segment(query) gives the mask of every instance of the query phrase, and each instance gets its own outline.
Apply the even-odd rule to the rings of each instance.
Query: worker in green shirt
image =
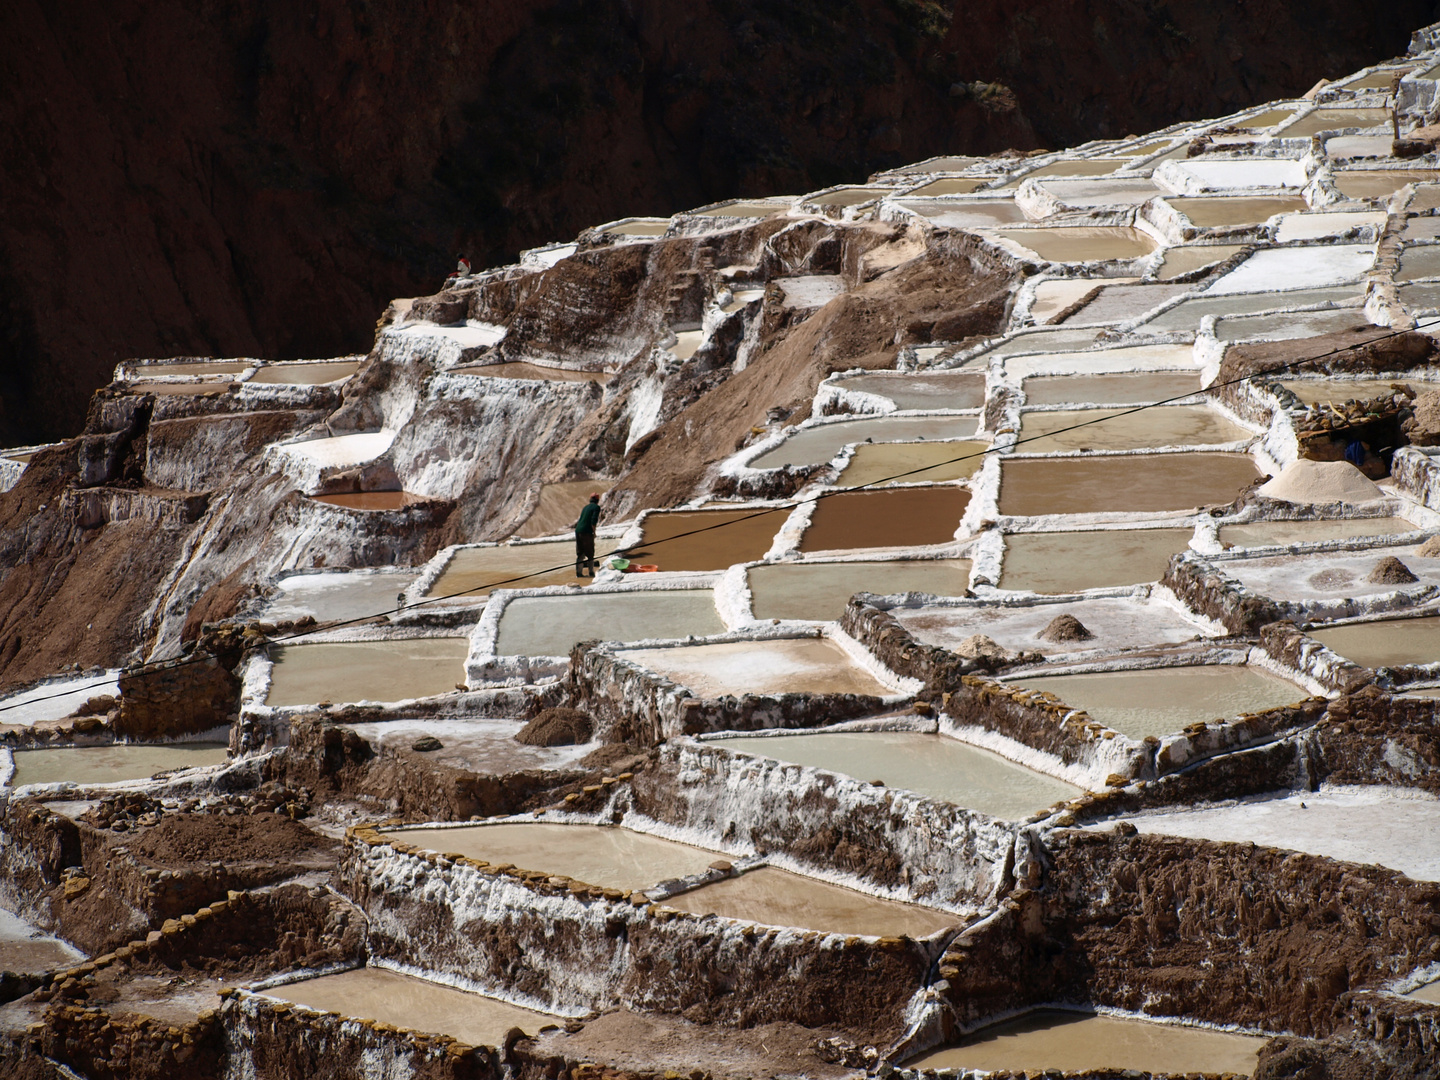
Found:
[[[596,528],[600,515],[600,494],[592,493],[587,504],[583,508],[575,525],[576,557],[576,577],[593,576],[596,568],[595,549]]]

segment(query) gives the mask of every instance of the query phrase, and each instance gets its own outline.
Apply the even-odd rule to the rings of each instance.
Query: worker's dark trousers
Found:
[[[595,554],[595,535],[592,531],[588,533],[576,533],[575,537],[576,545],[576,577],[583,576],[588,569],[590,577],[594,575],[596,565]]]

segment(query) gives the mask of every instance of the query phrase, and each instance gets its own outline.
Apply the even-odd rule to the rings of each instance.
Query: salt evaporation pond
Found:
[[[1206,315],[1221,317],[1316,306],[1327,303],[1336,304],[1353,303],[1362,298],[1362,290],[1357,285],[1323,288],[1301,289],[1282,293],[1264,291],[1220,297],[1201,296],[1186,300],[1162,312],[1139,327],[1137,332],[1147,334],[1194,333]],[[1363,324],[1366,316],[1358,306],[1351,309],[1356,324]]]
[[[1258,225],[1279,214],[1305,211],[1308,207],[1303,198],[1287,196],[1275,197],[1256,197],[1234,196],[1202,197],[1179,197],[1167,199],[1171,206],[1185,215],[1193,225],[1204,228],[1238,227]]]
[[[1259,477],[1253,462],[1247,455],[1218,453],[1177,453],[1162,455],[1134,455],[1085,458],[1004,460],[1001,467],[1002,481],[999,505],[1001,514],[1023,516],[1104,512],[1155,512],[1190,509],[1204,505],[1230,503],[1243,488]]]
[[[963,439],[974,437],[978,423],[974,417],[887,417],[878,419],[847,421],[804,429],[792,435],[774,449],[760,455],[749,463],[750,467],[760,469],[819,464],[830,461],[845,446],[853,443],[924,439],[928,440]]]
[[[960,488],[939,486],[838,493],[818,500],[810,524],[804,532],[800,546],[801,552],[879,547],[904,547],[948,543],[952,541],[970,499],[970,493]]]
[[[854,487],[885,483],[933,483],[965,479],[971,476],[983,465],[985,452],[990,449],[990,443],[974,441],[898,443],[862,444],[856,448],[851,459],[836,481],[837,486]]]
[[[895,200],[902,207],[926,218],[937,226],[947,228],[990,228],[1002,225],[1025,223],[1029,220],[1021,209],[1010,199],[911,199]]]
[[[860,205],[876,200],[894,189],[888,188],[853,187],[840,189],[809,197],[805,201],[821,206],[832,207],[846,207]]]
[[[1177,733],[1191,724],[1219,720],[1299,702],[1308,696],[1305,690],[1268,672],[1242,665],[1205,665],[1199,666],[1023,678],[1016,681],[1023,689],[1053,693],[1069,706],[1089,713],[1096,721],[1134,739]]]
[[[1005,649],[1055,656],[1098,649],[1111,650],[1175,644],[1195,639],[1202,634],[1201,627],[1171,606],[1132,598],[1094,598],[1061,604],[928,606],[895,610],[892,614],[923,643],[953,650],[975,634],[984,634]],[[1080,640],[1053,641],[1041,636],[1051,622],[1062,614],[1074,616],[1093,636]]]
[[[1402,996],[1408,999],[1440,1004],[1440,982],[1433,982]]]
[[[1082,308],[1064,319],[1064,324],[1097,326],[1133,321],[1190,290],[1192,286],[1185,284],[1156,283],[1152,284],[1105,284],[1098,295],[1086,302]]]
[[[366,701],[387,702],[451,693],[465,681],[464,662],[469,650],[469,638],[443,637],[435,638],[396,638],[372,641],[285,645],[276,650],[270,689],[264,704],[279,706]]]
[[[1113,348],[1104,348],[1081,352],[1064,351],[1018,356],[1007,361],[1006,370],[1010,376],[1024,378],[1037,375],[1094,375],[1103,373],[1150,372],[1165,370],[1181,370],[1198,374],[1191,344],[1156,344]],[[1000,355],[997,349],[987,356]]]
[[[734,642],[667,648],[627,650],[622,655],[626,659],[687,688],[698,697],[708,699],[749,694],[822,693],[885,696],[896,692],[855,663],[843,649],[825,638],[808,638]]]
[[[1329,109],[1321,108],[1312,112],[1284,129],[1280,134],[1283,138],[1295,138],[1315,135],[1324,132],[1352,128],[1366,128],[1389,122],[1392,113],[1386,109]]]
[[[1053,262],[1081,262],[1139,258],[1152,252],[1158,245],[1148,234],[1129,226],[1078,226],[1068,227],[1035,228],[1022,230],[999,230],[997,234],[1033,252],[1041,259]]]
[[[709,590],[658,590],[626,593],[593,593],[571,596],[542,596],[513,598],[500,619],[497,653],[501,655],[553,656],[568,655],[574,644],[586,640],[635,641],[709,636],[725,631]]]
[[[1032,376],[1024,380],[1023,387],[1027,405],[1047,405],[1073,403],[1118,404],[1137,404],[1168,400],[1197,392],[1201,389],[1201,379],[1196,371],[1154,371],[1095,375],[1076,375]]]
[[[652,887],[664,881],[702,874],[712,862],[728,857],[720,853],[619,827],[579,824],[530,823],[526,822],[451,828],[414,828],[385,831],[385,838],[433,851],[458,854],[495,865],[509,864],[523,869],[567,876],[590,885],[632,892]]]
[[[39,721],[55,720],[68,716],[90,698],[104,695],[119,696],[119,668],[104,672],[46,681],[37,686],[0,698],[0,725],[29,726]]]
[[[247,381],[251,383],[294,385],[322,385],[349,378],[357,371],[360,365],[359,361],[286,364],[269,364],[262,367]]]
[[[521,362],[503,362],[497,364],[465,366],[451,369],[451,374],[460,374],[488,378],[499,378],[529,381],[577,382],[606,383],[613,375],[604,371],[592,371],[554,367]]]
[[[1340,193],[1351,199],[1386,199],[1400,188],[1407,185],[1440,181],[1440,172],[1433,171],[1385,170],[1350,170],[1335,172],[1335,186]]]
[[[228,382],[211,380],[211,381],[191,383],[138,383],[131,386],[132,392],[161,396],[202,396],[227,392],[233,384]]]
[[[712,915],[781,927],[793,927],[833,934],[923,938],[941,931],[957,929],[961,921],[959,916],[915,905],[877,898],[852,890],[767,866],[664,900],[666,906],[699,915]]]
[[[1440,558],[1422,558],[1414,554],[1414,546],[1388,548],[1371,548],[1360,551],[1336,551],[1283,555],[1237,560],[1224,564],[1225,573],[1259,594],[1293,600],[1328,599],[1407,591],[1433,590],[1440,579]],[[1398,557],[1418,580],[1410,583],[1376,582],[1368,580],[1371,573],[1385,557]]]
[[[194,742],[159,745],[133,745],[117,744],[109,746],[13,751],[15,770],[12,787],[69,781],[81,785],[97,785],[149,778],[159,772],[222,764],[229,758],[227,744]]]
[[[534,1037],[542,1026],[563,1023],[563,1018],[526,1009],[499,1000],[380,968],[365,967],[271,987],[257,992],[264,996],[353,1019],[383,1022],[402,1029],[447,1035],[471,1046],[500,1047],[510,1028],[517,1028]]]
[[[1428,616],[1419,618],[1383,620],[1308,631],[1309,636],[1321,642],[1333,651],[1357,664],[1371,668],[1440,663],[1440,617]]]
[[[1221,526],[1218,539],[1224,544],[1240,547],[1254,547],[1318,542],[1322,541],[1403,533],[1415,530],[1415,525],[1403,518],[1391,517],[1373,518],[1347,518],[1328,520],[1282,521],[1262,521]]]
[[[943,178],[932,181],[906,193],[906,197],[927,197],[969,194],[993,181],[994,177],[977,177],[975,178]]]
[[[1237,126],[1247,129],[1267,129],[1273,127],[1290,119],[1295,115],[1295,109],[1281,108],[1265,111],[1237,122]]]
[[[1241,245],[1199,245],[1168,248],[1156,276],[1159,280],[1167,280],[1191,273],[1229,258],[1243,250]]]
[[[1173,555],[1186,550],[1193,533],[1191,528],[1007,534],[1000,587],[1049,594],[1069,593],[1086,589],[1130,585],[1159,580]]]
[[[401,491],[372,491],[370,492],[350,492],[310,496],[312,501],[358,511],[393,511],[426,501],[424,497]]]
[[[1143,832],[1224,842],[1247,843],[1298,851],[1345,861],[1383,865],[1417,880],[1440,881],[1440,801],[1410,790],[1401,792],[1382,787],[1311,790],[1226,805],[1142,814],[1129,819]]]
[[[1017,820],[1082,793],[1078,787],[1006,760],[998,755],[942,735],[913,732],[844,732],[775,736],[725,738],[714,743],[723,748],[839,773],[863,782],[882,781],[887,787],[909,790],[1004,820]]]
[[[1040,179],[1046,177],[1083,177],[1108,175],[1121,167],[1130,163],[1130,157],[1116,157],[1061,160],[1040,167],[1010,181],[1005,187],[1017,186],[1026,179]]]
[[[421,719],[355,723],[345,725],[377,749],[409,750],[421,737],[432,736],[442,743],[439,749],[425,752],[426,760],[483,775],[500,775],[526,770],[554,769],[573,763],[593,750],[593,742],[547,747],[521,743],[514,737],[524,724],[519,720],[460,719]]]
[[[583,507],[589,500],[591,494],[603,494],[611,488],[613,482],[601,480],[580,480],[542,485],[536,506],[515,533],[518,538],[536,538],[571,531]]]
[[[1398,387],[1408,386],[1418,394],[1440,388],[1440,384],[1433,383],[1410,377],[1401,376],[1395,379],[1307,379],[1286,381],[1281,384],[1306,405],[1342,404],[1351,400],[1368,400],[1378,396],[1391,396],[1399,391]]]
[[[1282,243],[1300,240],[1326,239],[1340,236],[1354,229],[1368,228],[1382,231],[1387,219],[1383,211],[1298,213],[1284,216],[1278,224],[1275,233],[1276,240]],[[1386,137],[1387,151],[1390,140]]]
[[[763,298],[765,290],[761,288],[754,288],[750,289],[737,289],[732,291],[731,300],[722,306],[721,310],[726,313],[732,313],[750,304]]]
[[[394,432],[381,430],[376,432],[357,433],[298,442],[281,444],[282,449],[292,454],[307,458],[322,466],[341,467],[366,463],[388,450],[394,440]]]
[[[164,376],[219,376],[239,374],[255,366],[255,361],[243,360],[193,363],[174,363],[140,364],[127,368],[126,377],[132,379],[149,379]]]
[[[663,236],[668,229],[670,223],[669,219],[647,221],[634,221],[608,227],[603,230],[606,235],[613,235],[654,237]]]
[[[676,342],[667,349],[678,359],[687,360],[693,356],[703,342],[704,336],[703,330],[696,329],[675,331]]]
[[[691,211],[694,216],[705,217],[744,217],[761,218],[787,211],[790,204],[788,200],[783,202],[736,201],[708,209]]]
[[[1214,333],[1219,341],[1230,342],[1261,338],[1276,340],[1286,340],[1316,336],[1359,328],[1368,330],[1370,326],[1362,310],[1349,308],[1332,311],[1295,312],[1255,316],[1223,317],[1217,320]]]
[[[1358,279],[1371,268],[1375,257],[1374,245],[1332,245],[1262,249],[1214,282],[1206,291],[1207,297],[1246,293],[1270,293],[1281,289],[1278,306],[1299,306],[1287,301],[1288,291],[1333,286]]]
[[[746,574],[753,599],[752,608],[756,619],[836,620],[842,616],[850,597],[861,590],[879,595],[921,592],[939,596],[961,596],[967,591],[971,563],[967,560],[913,560],[882,562],[806,563],[767,564],[750,568]]]
[[[1399,270],[1395,276],[1397,280],[1412,280],[1440,276],[1440,245],[1406,247],[1401,258]]]
[[[1174,405],[1134,412],[1104,409],[1031,412],[1023,413],[1019,442],[1025,453],[1054,453],[1084,449],[1125,450],[1152,447],[1228,443],[1250,440],[1253,434],[1224,417],[1220,412],[1203,405]]]
[[[270,622],[293,621],[309,615],[319,622],[360,619],[390,611],[398,606],[398,598],[415,580],[417,572],[327,572],[294,574],[277,580],[279,595],[271,599],[264,610],[265,619]]]
[[[958,372],[952,373],[888,374],[867,374],[839,380],[834,384],[841,389],[864,392],[888,398],[900,409],[977,409],[983,406],[985,395],[985,374],[980,372]]]
[[[34,974],[73,966],[84,960],[84,954],[67,943],[33,926],[10,911],[0,908],[0,972]]]
[[[494,588],[528,588],[561,584],[590,585],[595,579],[575,577],[575,546],[573,541],[458,548],[443,570],[426,592],[426,597],[440,597],[464,594],[464,599],[477,601],[486,598]],[[615,540],[596,539],[597,558],[603,558],[612,554],[616,546]]]
[[[1117,179],[1044,179],[1038,183],[1039,188],[1067,206],[1081,208],[1121,206],[1137,206],[1159,195],[1166,194],[1149,179],[1144,177]]]
[[[759,560],[769,551],[775,535],[788,518],[789,509],[756,507],[747,509],[682,511],[651,514],[644,519],[641,542],[627,552],[630,560],[659,566],[661,571],[706,571],[721,570],[737,563]]]
[[[1249,1076],[1256,1068],[1259,1051],[1269,1039],[1207,1029],[1088,1014],[1044,1011],[978,1031],[959,1044],[928,1051],[905,1062],[906,1069],[966,1069],[1034,1073],[1047,1070],[1063,1070],[1068,1074],[1091,1070],[1131,1070],[1155,1074],[1231,1073]]]

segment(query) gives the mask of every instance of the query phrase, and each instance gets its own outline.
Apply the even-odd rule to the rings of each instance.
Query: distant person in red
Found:
[[[584,577],[588,569],[588,576],[594,577],[596,564],[595,553],[596,528],[600,515],[600,494],[592,493],[587,504],[583,507],[575,526],[576,558],[576,577]]]
[[[466,255],[462,253],[457,256],[457,265],[456,270],[449,275],[447,279],[447,284],[459,278],[471,276],[472,272],[471,264]]]

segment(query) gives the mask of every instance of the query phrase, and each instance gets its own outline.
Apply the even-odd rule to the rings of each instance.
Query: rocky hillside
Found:
[[[1316,80],[1402,50],[1410,28],[1428,18],[1429,5],[1410,0],[1379,7],[1344,0],[1251,2],[1218,21],[1209,6],[1192,3],[951,5],[925,0],[664,3],[650,0],[455,5],[325,0],[304,10],[264,1],[58,7],[19,0],[0,10],[0,147],[0,446],[66,436],[81,429],[87,397],[124,357],[181,354],[330,356],[369,347],[369,326],[390,297],[431,293],[458,248],[491,265],[523,248],[625,214],[670,212],[736,194],[793,194],[932,154],[1055,145],[1146,128],[1305,90]]]

